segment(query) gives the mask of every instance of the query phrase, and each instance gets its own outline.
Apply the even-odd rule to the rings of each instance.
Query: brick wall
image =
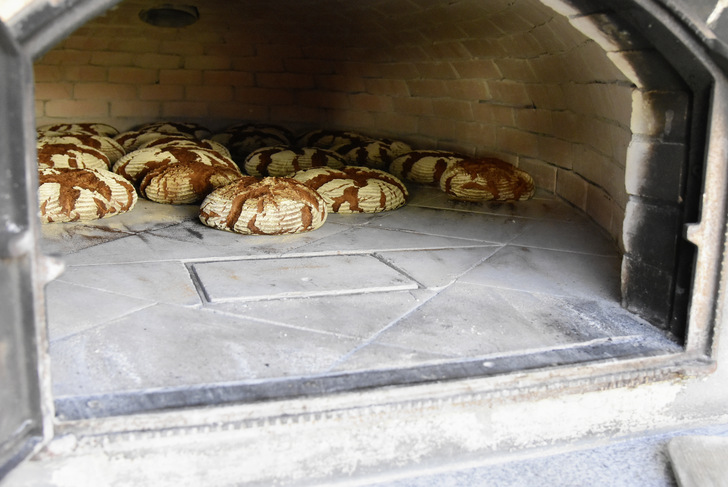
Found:
[[[60,121],[103,121],[124,130],[143,122],[162,119],[196,121],[214,130],[239,121],[275,122],[296,130],[319,127],[344,128],[406,140],[416,147],[453,149],[470,154],[499,156],[533,173],[539,187],[556,193],[587,213],[621,243],[622,224],[628,199],[625,183],[625,166],[632,135],[632,107],[636,81],[630,77],[629,60],[612,57],[621,47],[589,39],[600,35],[593,20],[578,19],[559,2],[551,0],[549,8],[536,0],[464,0],[439,4],[425,0],[366,1],[332,0],[283,0],[239,3],[220,0],[197,2],[201,21],[182,29],[150,27],[138,19],[139,11],[159,2],[148,0],[126,0],[104,15],[84,25],[35,63],[37,115],[38,124]]]

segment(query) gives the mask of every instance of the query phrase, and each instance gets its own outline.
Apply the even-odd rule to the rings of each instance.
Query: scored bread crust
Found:
[[[48,144],[58,144],[73,145],[91,147],[101,152],[107,156],[109,165],[113,164],[126,153],[125,149],[115,140],[111,137],[105,136],[86,134],[67,134],[63,135],[50,135],[40,136],[37,141],[38,150]]]
[[[206,128],[198,124],[181,122],[153,122],[141,126],[135,129],[118,134],[115,138],[124,148],[128,152],[135,150],[146,144],[158,139],[167,137],[171,135],[175,136],[188,138],[194,140],[200,140],[208,137],[211,132]]]
[[[228,158],[231,158],[231,154],[225,146],[218,142],[208,139],[199,140],[190,138],[185,135],[178,134],[174,135],[164,135],[161,137],[150,140],[141,144],[138,149],[153,147],[160,148],[173,148],[177,147],[200,148],[214,151],[219,153]]]
[[[323,197],[329,212],[338,213],[372,213],[393,210],[404,205],[409,197],[408,189],[399,179],[390,174],[383,171],[371,168],[354,166],[348,166],[342,169],[324,168],[316,168],[295,173],[292,177],[315,190]]]
[[[109,157],[100,150],[93,147],[74,143],[50,142],[41,142],[37,144],[37,161],[39,167],[47,168],[52,167],[82,169],[99,169],[108,170],[110,165]]]
[[[263,147],[254,151],[245,159],[244,168],[247,173],[253,176],[267,176],[284,177],[300,170],[326,166],[336,168],[344,167],[346,163],[343,157],[336,153],[326,149],[314,147],[295,148],[287,146]]]
[[[242,166],[247,156],[254,151],[260,148],[275,146],[288,146],[292,144],[293,136],[289,130],[281,126],[270,124],[248,123],[240,123],[228,127],[224,130],[211,136],[210,139],[226,146],[232,155],[233,159]]]
[[[103,218],[130,211],[136,204],[138,197],[134,187],[124,178],[108,170],[62,168],[40,168],[38,194],[41,220],[43,223],[60,222],[85,221]]]
[[[136,184],[149,172],[163,166],[185,162],[198,162],[209,165],[220,165],[239,172],[239,168],[232,160],[217,152],[206,149],[194,147],[150,147],[134,151],[119,159],[113,167],[114,172],[121,175]]]
[[[468,159],[467,156],[453,152],[444,150],[414,150],[395,158],[389,167],[389,172],[398,177],[405,180],[421,184],[434,185],[439,185],[440,178],[446,169],[456,163]]]
[[[58,124],[48,124],[37,127],[37,133],[40,135],[53,135],[76,134],[84,134],[105,136],[110,137],[114,137],[119,134],[119,130],[110,125],[102,123],[60,123]]]
[[[216,188],[230,184],[242,177],[239,171],[221,165],[209,165],[199,162],[182,162],[184,163],[171,164],[156,168],[146,173],[139,183],[139,193],[144,197],[154,202],[166,204],[193,204],[201,201]]]
[[[219,229],[249,235],[274,235],[307,232],[319,228],[326,221],[327,211],[325,203],[319,194],[300,182],[287,178],[268,177],[261,180],[247,175],[239,180],[229,185],[217,189],[207,196],[200,206],[199,218],[205,225]]]
[[[506,162],[496,158],[483,158],[463,161],[454,164],[445,170],[440,180],[440,189],[455,199],[466,201],[482,201],[487,200],[506,201],[527,200],[533,196],[535,189],[534,181],[528,173]]]

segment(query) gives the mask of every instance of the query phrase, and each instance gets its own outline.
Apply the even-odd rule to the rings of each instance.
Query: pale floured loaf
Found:
[[[40,168],[39,173],[39,187],[38,191],[41,221],[45,223],[58,222],[86,221],[108,217],[130,211],[136,203],[138,198],[135,189],[127,180],[116,174],[107,170],[60,168]]]
[[[99,150],[93,147],[73,143],[51,142],[44,142],[42,141],[37,143],[37,156],[38,166],[42,168],[55,167],[61,168],[90,169],[101,169],[108,170],[110,165],[109,157]]]
[[[452,165],[445,170],[440,179],[440,189],[455,199],[467,201],[480,201],[487,200],[506,201],[527,200],[533,196],[535,188],[533,179],[528,173],[506,162],[496,158],[483,158],[461,161]]]
[[[217,152],[228,158],[232,158],[229,151],[224,145],[210,139],[204,139],[200,140],[191,138],[185,135],[173,135],[157,134],[161,136],[143,143],[138,147],[139,149],[151,147],[161,148],[178,147],[201,148]]]
[[[123,147],[113,138],[105,136],[86,134],[67,134],[63,135],[52,135],[40,136],[37,141],[38,148],[48,144],[67,144],[82,146],[91,147],[100,151],[107,156],[110,164],[112,164],[126,153]]]
[[[301,134],[297,139],[297,145],[301,147],[314,147],[329,148],[346,144],[350,144],[356,142],[362,142],[370,138],[356,132],[346,130],[324,129],[315,129]]]
[[[401,155],[393,160],[389,167],[389,172],[399,178],[421,184],[438,185],[441,177],[445,170],[453,164],[468,159],[468,157],[464,155],[449,151],[441,150],[414,150]]]
[[[298,145],[302,147],[317,147],[324,148],[334,151],[343,156],[348,165],[362,166],[385,170],[393,160],[400,155],[412,150],[409,145],[401,141],[377,138],[346,130],[333,130],[317,129],[302,134],[298,139]]]
[[[389,139],[365,139],[334,146],[329,149],[343,155],[348,164],[386,170],[393,160],[400,155],[408,152],[412,150],[410,146],[403,142]]]
[[[193,204],[201,201],[216,188],[230,184],[242,177],[239,171],[222,165],[208,165],[201,162],[182,162],[184,163],[169,164],[152,170],[146,173],[139,183],[139,191],[140,195],[154,202],[168,204]]]
[[[48,124],[37,127],[37,131],[39,135],[52,135],[75,134],[81,134],[98,135],[110,137],[114,137],[120,132],[116,128],[110,125],[102,123],[59,123],[57,124]]]
[[[201,148],[179,147],[150,147],[134,151],[119,159],[112,170],[136,184],[150,171],[166,165],[187,162],[197,162],[208,165],[220,165],[239,172],[237,165],[230,159],[217,152]]]
[[[325,223],[327,215],[326,205],[318,193],[300,182],[287,178],[268,177],[261,180],[248,176],[226,186],[217,189],[208,195],[201,204],[199,216],[203,223],[211,227],[242,234],[273,235],[299,233],[315,230]]]
[[[134,129],[118,134],[115,138],[124,148],[128,152],[140,148],[143,144],[172,135],[201,140],[208,137],[211,132],[206,128],[198,124],[189,122],[155,122],[148,123]]]
[[[283,177],[300,170],[326,166],[336,168],[342,168],[345,164],[343,157],[336,153],[325,149],[313,147],[295,148],[286,146],[263,147],[254,151],[245,159],[244,168],[247,173],[253,176],[270,176]]]
[[[228,148],[234,160],[242,167],[247,156],[255,150],[263,147],[278,146],[288,146],[292,144],[293,140],[293,136],[291,132],[284,127],[272,124],[252,123],[240,123],[228,127],[224,130],[211,136],[211,140],[221,143]]]
[[[395,209],[405,204],[409,196],[407,189],[399,179],[383,171],[365,167],[349,166],[340,170],[331,168],[316,168],[295,173],[292,177],[317,191],[323,198],[330,212],[341,213],[372,213],[391,210]]]

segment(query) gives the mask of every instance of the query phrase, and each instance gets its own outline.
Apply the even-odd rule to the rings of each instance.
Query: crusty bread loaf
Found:
[[[535,188],[533,179],[528,173],[506,162],[496,158],[483,158],[461,161],[452,165],[445,170],[440,180],[440,189],[456,200],[473,201],[491,200],[504,201],[527,200],[533,196]]]
[[[247,173],[253,176],[273,176],[280,177],[287,176],[297,171],[318,167],[325,167],[342,168],[345,164],[344,158],[336,153],[325,149],[313,147],[295,148],[287,146],[263,147],[254,151],[245,159],[244,168]]]
[[[110,137],[97,135],[85,134],[66,134],[64,135],[52,135],[40,136],[37,141],[37,146],[39,150],[44,146],[48,144],[58,144],[73,145],[91,147],[101,152],[107,156],[109,164],[112,164],[126,153],[123,147],[117,141]]]
[[[60,123],[56,124],[48,124],[37,127],[38,135],[53,135],[76,134],[81,134],[98,135],[110,137],[114,137],[120,132],[116,128],[110,125],[102,123]]]
[[[53,142],[44,142],[42,141],[37,144],[37,158],[38,166],[42,168],[56,167],[61,168],[90,169],[101,169],[108,170],[110,165],[109,157],[99,150],[93,147],[73,143]]]
[[[406,187],[399,179],[383,171],[365,167],[349,166],[340,170],[326,167],[297,172],[292,177],[317,191],[323,198],[330,212],[341,213],[372,213],[391,210],[395,209],[405,204],[409,195]]]
[[[319,228],[325,222],[327,215],[326,205],[319,194],[305,185],[289,178],[281,178],[269,177],[259,180],[253,177],[244,177],[234,183],[217,189],[208,195],[201,204],[199,216],[201,221],[210,227],[243,234],[273,235],[306,232]]]
[[[414,150],[401,155],[392,161],[389,167],[389,172],[402,179],[422,184],[435,185],[439,185],[440,178],[446,169],[453,164],[468,159],[468,157],[464,155],[449,151],[441,150]]]
[[[124,148],[128,152],[138,149],[144,144],[162,138],[173,135],[200,140],[208,137],[212,133],[208,129],[198,124],[189,122],[152,122],[119,134],[115,138]]]
[[[285,128],[277,125],[270,124],[248,123],[240,123],[231,126],[222,131],[211,136],[211,139],[224,145],[228,148],[234,160],[242,167],[248,155],[255,150],[263,147],[278,146],[290,146],[293,140],[293,136],[291,132]]]
[[[204,139],[200,140],[191,138],[185,135],[170,135],[158,134],[163,136],[142,143],[138,148],[140,149],[149,147],[166,148],[184,147],[193,148],[201,148],[217,152],[228,158],[232,158],[229,150],[223,145],[210,139]]]
[[[116,174],[107,170],[60,168],[40,168],[39,173],[39,187],[38,191],[41,221],[45,223],[56,222],[88,221],[107,217],[130,211],[137,202],[137,194],[134,188],[127,180]]]
[[[205,149],[193,147],[150,147],[134,151],[119,159],[112,170],[136,184],[150,171],[166,165],[187,162],[197,162],[208,165],[220,165],[239,172],[237,165],[230,159],[217,152]]]
[[[205,164],[201,162],[184,162],[158,167],[146,173],[139,183],[139,191],[140,195],[154,202],[168,204],[189,204],[198,203],[216,188],[230,184],[242,177],[239,171],[225,166]]]

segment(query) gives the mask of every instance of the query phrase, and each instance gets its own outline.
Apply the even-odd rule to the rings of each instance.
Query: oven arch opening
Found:
[[[706,125],[699,121],[707,115],[707,102],[710,78],[702,67],[693,63],[686,52],[669,60],[677,66],[668,66],[660,61],[654,62],[656,72],[651,71],[630,73],[629,82],[638,85],[639,89],[630,92],[631,105],[630,130],[638,132],[629,142],[625,158],[628,185],[625,206],[627,228],[613,233],[617,240],[625,236],[623,244],[626,255],[622,270],[628,277],[622,285],[627,307],[646,315],[660,327],[682,337],[687,319],[690,290],[690,277],[695,256],[691,244],[681,239],[680,229],[684,224],[696,224],[700,204],[698,196],[684,197],[687,192],[700,192],[703,154],[701,144],[701,134]],[[671,36],[667,31],[658,33],[648,32],[655,44],[646,49],[626,49],[625,44],[631,47],[634,39],[609,36],[599,29],[613,28],[614,24],[628,26],[630,22],[643,23],[647,17],[638,7],[622,17],[613,12],[591,11],[586,7],[576,7],[571,3],[554,3],[550,6],[568,16],[576,17],[570,25],[579,27],[611,49],[611,58],[621,65],[625,72],[640,66],[645,58],[651,58],[671,43]],[[679,180],[679,194],[662,195],[662,186],[637,178],[641,173],[655,171],[651,166],[663,162],[665,155],[672,159],[677,152],[679,161],[667,171],[668,177]],[[675,114],[690,112],[682,137],[675,136],[673,124],[667,131],[667,118],[661,120],[649,115],[672,113],[671,124],[676,120]],[[672,228],[668,236],[670,249],[661,255],[655,255],[649,242],[667,228]],[[664,282],[670,283],[660,292],[644,296],[645,283]],[[639,225],[649,215],[656,215],[657,228]],[[163,398],[151,408],[168,407]],[[677,211],[676,200],[690,201]],[[465,376],[478,373],[464,366]],[[672,301],[678,294],[683,300]],[[316,384],[326,390],[330,386]],[[375,378],[373,385],[381,385]],[[705,345],[694,344],[698,349]],[[201,395],[210,393],[206,389]],[[665,204],[665,197],[671,201]]]

